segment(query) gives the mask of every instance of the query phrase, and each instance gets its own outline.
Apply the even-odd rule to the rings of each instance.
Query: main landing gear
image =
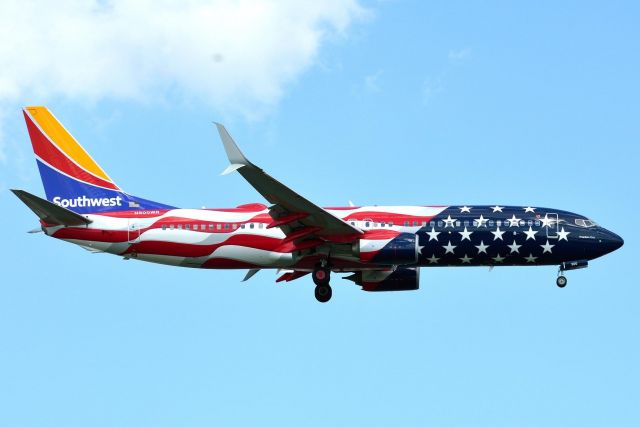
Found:
[[[329,283],[330,281],[330,270],[325,264],[325,266],[318,264],[312,273],[312,277],[314,282],[316,286],[315,291],[315,297],[319,302],[324,303],[328,302],[331,298],[332,294],[332,289]]]

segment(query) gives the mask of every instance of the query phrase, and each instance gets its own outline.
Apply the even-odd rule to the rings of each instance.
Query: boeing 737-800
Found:
[[[223,174],[238,171],[270,204],[253,203],[220,209],[183,209],[130,195],[119,187],[45,107],[26,107],[23,112],[46,195],[44,199],[22,190],[12,190],[40,219],[41,229],[46,235],[73,243],[93,252],[104,252],[131,259],[184,267],[212,269],[247,269],[246,281],[261,269],[280,269],[282,273],[276,282],[295,280],[310,273],[315,285],[315,298],[326,303],[332,296],[330,273],[348,273],[347,278],[369,292],[417,290],[419,286],[419,268],[424,267],[457,266],[558,266],[557,286],[566,286],[564,271],[587,267],[589,261],[615,250],[623,245],[623,239],[584,216],[561,210],[526,206],[377,206],[322,208],[273,178],[247,159],[222,125],[216,125],[230,164]]]

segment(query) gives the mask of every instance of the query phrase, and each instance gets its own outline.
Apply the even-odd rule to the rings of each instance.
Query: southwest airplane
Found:
[[[246,158],[222,125],[217,127],[230,164],[223,174],[237,171],[269,202],[269,206],[259,203],[244,204],[234,208],[212,209],[182,209],[130,195],[118,186],[45,107],[26,107],[23,112],[46,195],[46,200],[22,190],[12,190],[40,219],[41,229],[46,235],[76,244],[92,252],[105,252],[123,257],[182,267],[214,269],[247,269],[246,281],[261,269],[280,269],[282,273],[277,282],[294,280],[311,273],[317,301],[326,302],[331,299],[330,272],[351,273],[347,278],[369,292],[418,290],[420,267],[460,266],[515,266],[558,265],[557,287],[567,286],[564,271],[587,267],[589,261],[620,248],[623,244],[622,238],[583,216],[566,211],[526,206],[378,206],[321,208],[270,176]]]

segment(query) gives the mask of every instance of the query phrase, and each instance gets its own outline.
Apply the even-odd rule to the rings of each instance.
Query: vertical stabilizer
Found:
[[[56,204],[79,213],[104,212],[145,209],[166,209],[172,207],[132,196],[125,193],[119,187],[53,115],[46,107],[38,106],[24,107],[23,112],[47,199]]]

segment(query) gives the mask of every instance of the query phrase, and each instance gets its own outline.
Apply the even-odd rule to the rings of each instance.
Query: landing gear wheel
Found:
[[[327,284],[323,284],[321,285],[317,285],[315,289],[315,297],[319,302],[324,303],[328,302],[331,299],[332,295],[332,287]]]
[[[567,285],[567,281],[566,277],[561,275],[562,276],[558,276],[556,283],[559,288],[563,288]]]
[[[324,285],[328,285],[330,280],[330,271],[328,268],[322,267],[316,267],[312,273],[312,277],[314,282],[317,286]]]

